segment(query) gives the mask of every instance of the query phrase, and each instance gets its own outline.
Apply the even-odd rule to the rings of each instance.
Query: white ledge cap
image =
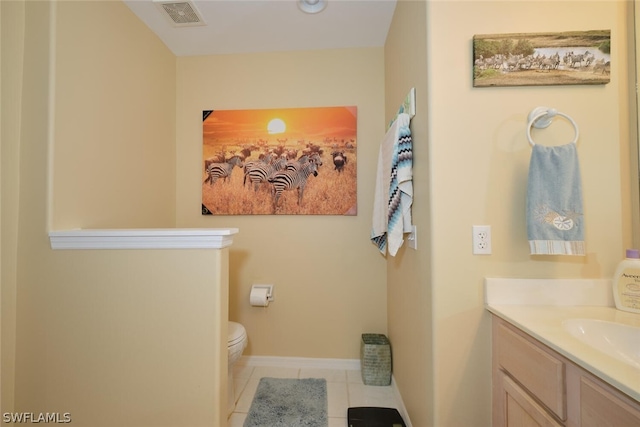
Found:
[[[236,228],[186,229],[79,229],[48,232],[52,249],[220,249],[230,246],[233,241],[233,235],[240,231]]]

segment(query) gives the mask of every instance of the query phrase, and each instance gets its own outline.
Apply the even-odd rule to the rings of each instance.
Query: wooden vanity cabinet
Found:
[[[640,403],[616,389],[517,328],[498,317],[493,316],[493,427],[640,427]]]
[[[501,420],[494,421],[494,425],[508,426],[531,427],[543,426],[548,427],[558,427],[563,425],[555,420],[527,391],[520,386],[508,375],[501,371],[495,380],[500,382],[499,388],[501,388]],[[494,403],[494,410],[496,409]]]

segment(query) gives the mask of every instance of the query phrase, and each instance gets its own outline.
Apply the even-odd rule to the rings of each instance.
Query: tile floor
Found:
[[[241,365],[239,362],[234,368],[234,377],[235,391],[237,402],[235,410],[228,421],[228,427],[242,427],[261,377],[296,378],[325,378],[327,383],[329,427],[347,427],[347,411],[348,407],[371,406],[401,408],[396,400],[394,391],[391,386],[368,386],[363,384],[360,370],[348,370],[274,367]]]

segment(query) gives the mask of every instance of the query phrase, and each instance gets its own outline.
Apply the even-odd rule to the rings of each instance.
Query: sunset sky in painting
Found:
[[[253,142],[259,140],[267,140],[271,143],[276,143],[276,139],[322,141],[326,138],[349,139],[355,139],[357,132],[357,107],[316,107],[312,108],[265,109],[257,110],[215,110],[203,121],[203,144],[210,145],[238,141]],[[281,119],[286,127],[284,133],[269,134],[268,125],[272,119]]]

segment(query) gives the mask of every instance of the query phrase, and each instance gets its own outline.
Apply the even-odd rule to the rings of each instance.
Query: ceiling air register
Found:
[[[189,1],[153,0],[154,3],[173,26],[177,27],[196,26],[206,25],[202,16],[193,2]]]

